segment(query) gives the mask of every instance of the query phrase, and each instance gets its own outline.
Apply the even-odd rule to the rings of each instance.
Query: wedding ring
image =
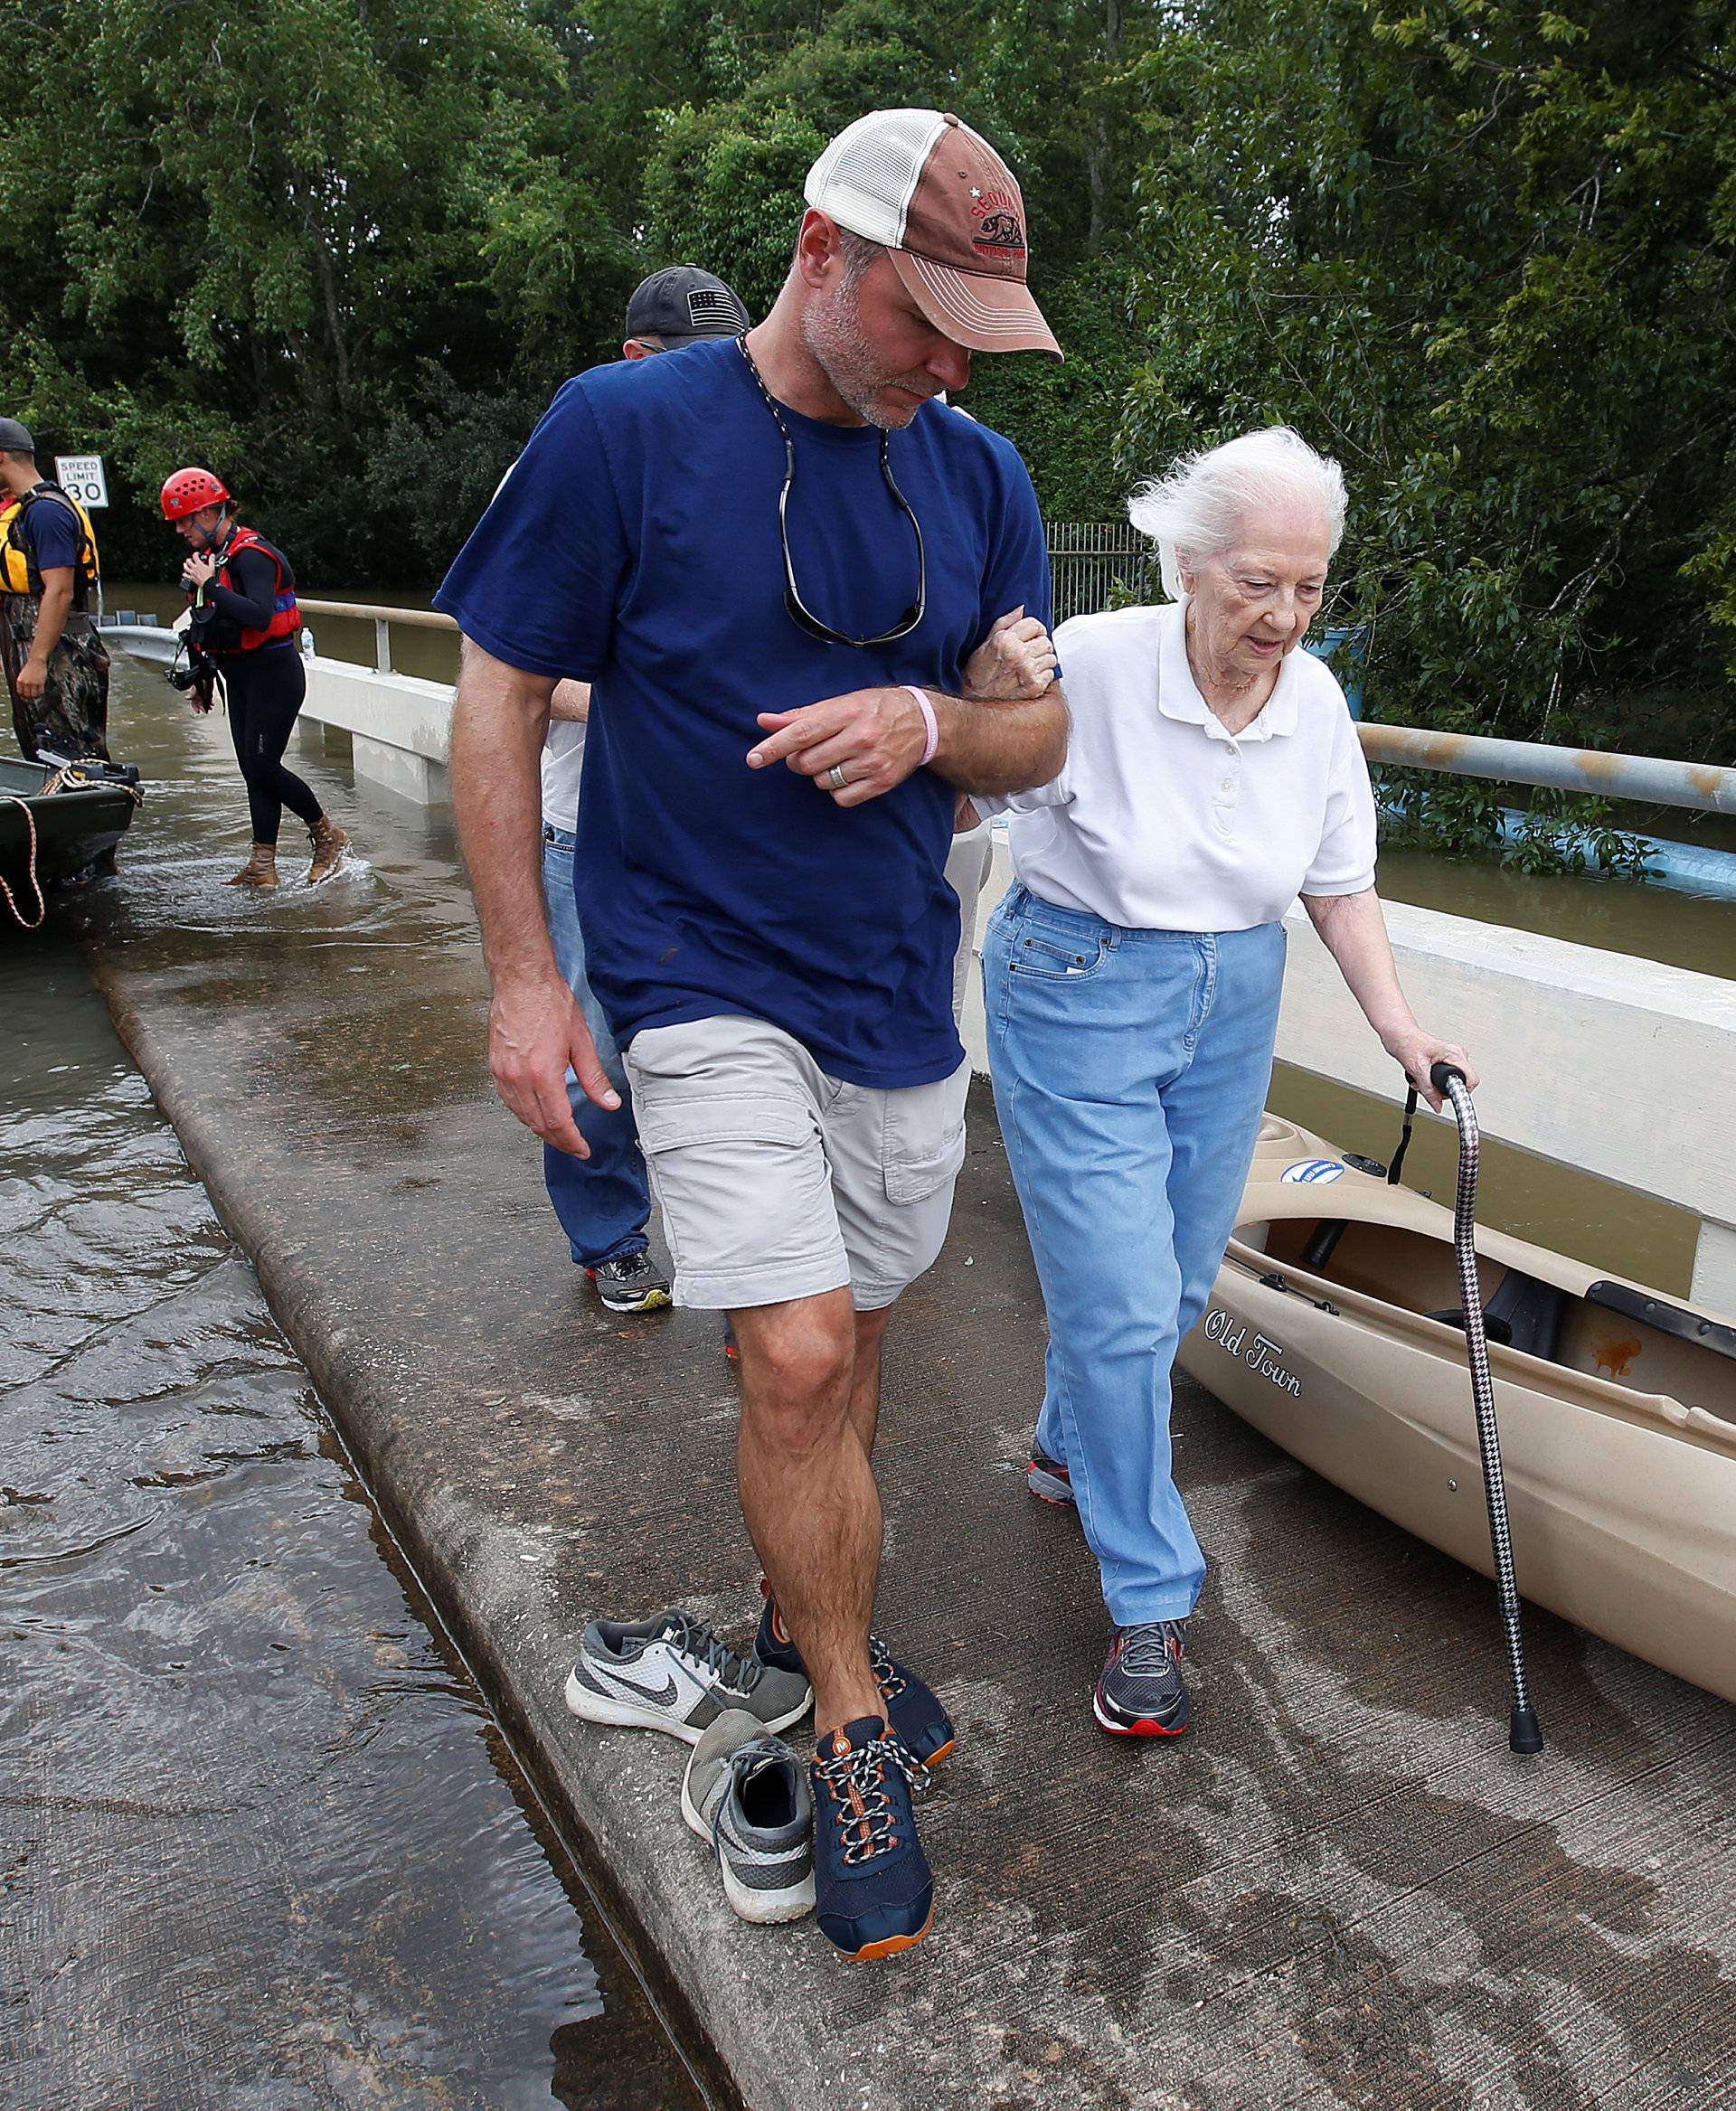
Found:
[[[849,781],[842,765],[834,765],[826,774],[826,781],[828,787],[835,791],[842,790]]]

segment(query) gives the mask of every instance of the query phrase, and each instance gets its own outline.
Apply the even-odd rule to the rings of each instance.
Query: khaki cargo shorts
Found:
[[[675,1269],[677,1303],[703,1309],[741,1309],[850,1287],[856,1310],[878,1310],[891,1305],[937,1258],[948,1230],[954,1182],[964,1157],[967,1060],[947,1079],[919,1087],[876,1090],[832,1079],[794,1037],[754,1017],[727,1015],[638,1032],[625,1054],[638,1131]]]

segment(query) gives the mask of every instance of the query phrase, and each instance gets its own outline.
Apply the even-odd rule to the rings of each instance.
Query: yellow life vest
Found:
[[[76,515],[80,532],[75,572],[73,608],[83,611],[100,583],[99,560],[92,524],[83,506],[55,485],[42,483],[21,499],[7,494],[0,501],[0,593],[41,596],[42,578],[24,533],[24,523],[30,508],[39,504],[63,504]]]

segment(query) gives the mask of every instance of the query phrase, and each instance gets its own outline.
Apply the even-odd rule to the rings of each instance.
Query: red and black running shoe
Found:
[[[1191,1701],[1180,1666],[1185,1645],[1185,1622],[1166,1620],[1118,1627],[1093,1694],[1093,1714],[1101,1729],[1117,1736],[1172,1737],[1184,1733],[1191,1721]]]
[[[1042,1500],[1057,1506],[1074,1506],[1077,1501],[1071,1487],[1070,1467],[1044,1453],[1033,1439],[1031,1448],[1027,1481],[1030,1490]]]

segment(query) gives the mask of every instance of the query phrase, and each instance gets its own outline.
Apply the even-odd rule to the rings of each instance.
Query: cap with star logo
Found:
[[[863,239],[885,246],[905,289],[929,322],[954,342],[979,352],[1039,351],[1059,359],[1061,350],[1026,285],[1028,254],[1022,193],[1009,168],[986,140],[952,114],[917,108],[879,110],[856,120],[831,141],[809,172],[804,192],[808,205]]]

